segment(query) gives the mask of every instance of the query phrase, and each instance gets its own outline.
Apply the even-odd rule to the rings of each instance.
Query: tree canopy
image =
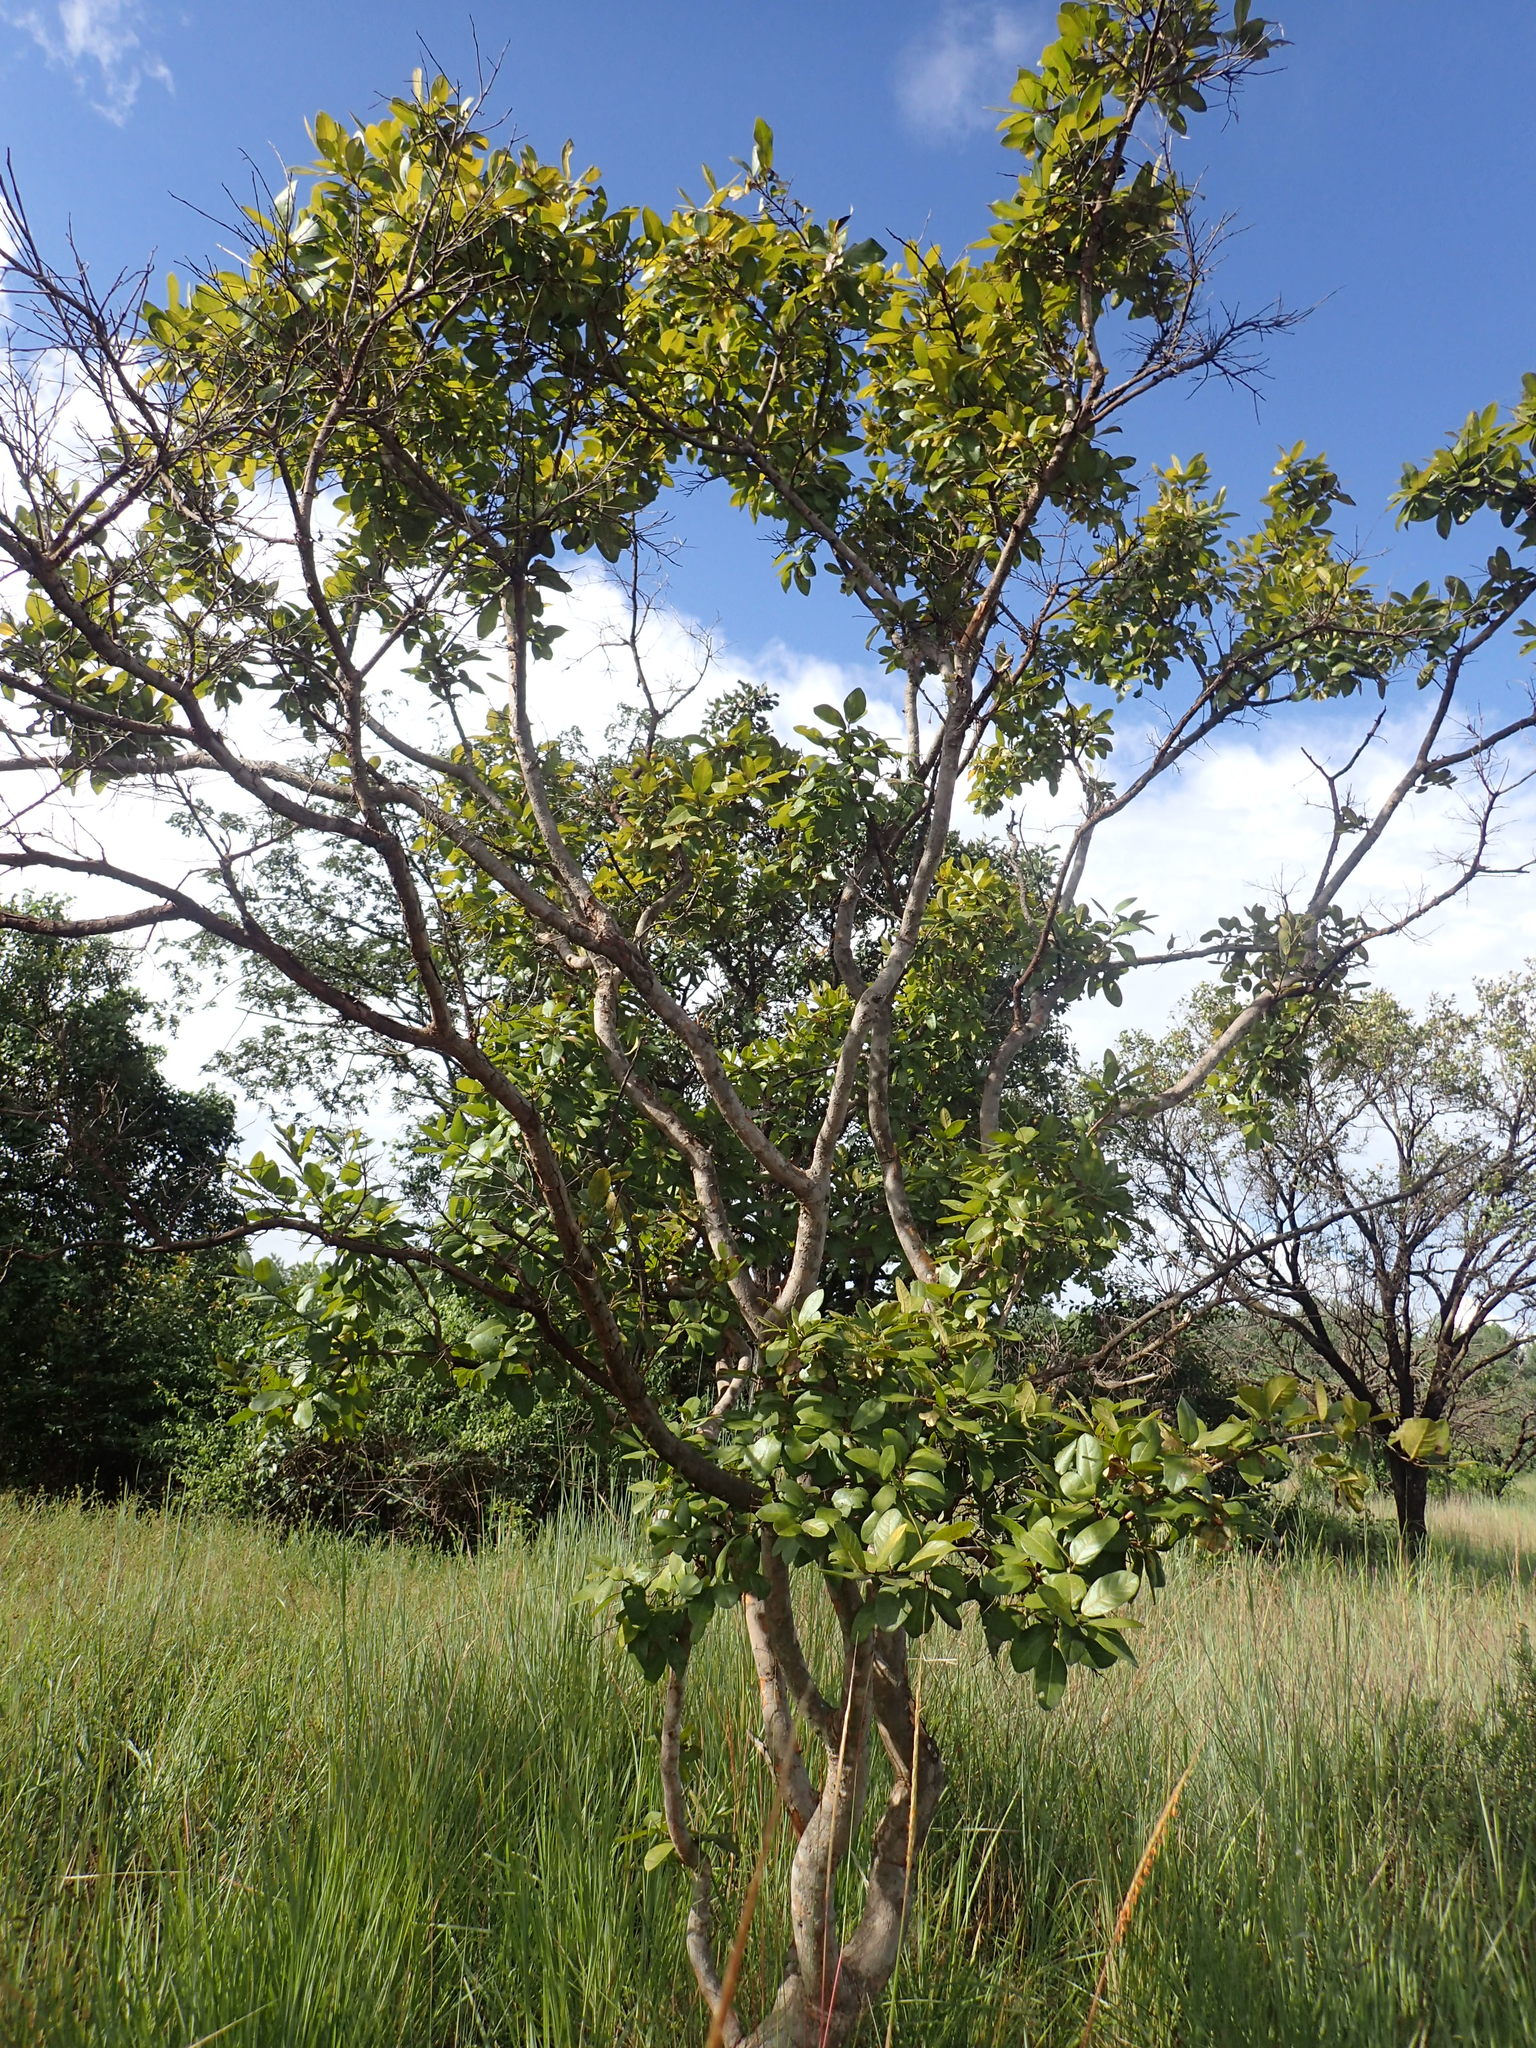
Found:
[[[1403,514],[1450,528],[1482,512],[1509,529],[1476,578],[1403,593],[1374,588],[1333,527],[1343,489],[1323,458],[1292,450],[1246,534],[1197,457],[1140,482],[1116,434],[1137,401],[1181,379],[1247,375],[1281,316],[1217,313],[1205,289],[1210,253],[1176,139],[1274,48],[1245,0],[1066,6],[1057,42],[1018,81],[1001,131],[1017,173],[964,255],[856,240],[794,197],[760,123],[749,159],[669,214],[611,203],[596,175],[494,140],[474,102],[427,80],[362,127],[316,118],[317,162],[244,218],[239,258],[139,304],[50,264],[12,208],[12,376],[0,436],[18,481],[0,545],[25,592],[0,625],[16,802],[0,863],[111,884],[124,907],[32,923],[58,935],[182,925],[255,962],[347,1034],[436,1071],[440,1105],[418,1132],[433,1201],[401,1199],[358,1134],[308,1131],[251,1169],[248,1224],[306,1232],[334,1255],[295,1289],[258,1262],[279,1344],[251,1407],[302,1427],[348,1428],[396,1341],[386,1268],[412,1276],[452,1371],[518,1402],[573,1383],[622,1421],[648,1471],[649,1549],[608,1586],[625,1639],[665,1685],[661,1754],[665,1841],[692,1878],[689,1951],[720,2041],[833,2048],[889,1979],[944,1767],[909,1683],[909,1642],[970,1611],[1049,1705],[1069,1674],[1130,1655],[1131,1604],[1181,1537],[1221,1544],[1295,1432],[1324,1436],[1345,1478],[1359,1409],[1278,1374],[1218,1426],[1125,1403],[1052,1404],[1031,1381],[1027,1312],[1069,1285],[1092,1288],[1124,1237],[1128,1195],[1102,1137],[1217,1087],[1238,1116],[1256,1117],[1369,943],[1466,887],[1487,865],[1504,748],[1534,715],[1461,729],[1472,663],[1536,592],[1536,382],[1510,418],[1485,413],[1404,483]],[[1040,1049],[1063,1007],[1142,966],[1145,914],[1098,909],[1084,890],[1094,836],[1226,727],[1380,693],[1417,707],[1407,767],[1365,808],[1346,768],[1325,777],[1334,830],[1297,900],[1242,909],[1204,943],[1231,999],[1216,1036],[1171,1077],[1101,1067],[1080,1118],[1053,1105]],[[701,485],[773,531],[788,596],[823,578],[863,618],[895,708],[889,724],[858,688],[789,735],[760,701],[727,694],[685,732],[638,673],[628,734],[613,746],[541,742],[529,701],[576,559],[595,556],[640,579],[667,494]],[[777,1793],[795,1821],[789,1964],[773,2010],[748,2035],[714,1943],[712,1857],[685,1799],[683,1721],[689,1645],[721,1608],[745,1615]],[[1361,865],[1418,798],[1461,773],[1479,793],[1461,860],[1401,913],[1360,908]],[[304,876],[355,863],[388,911],[384,954],[288,909],[295,852]],[[125,789],[149,792],[183,825],[191,857],[154,873],[85,831]],[[837,1904],[876,1741],[893,1771],[850,1928]],[[815,1675],[790,1590],[794,1574],[821,1582],[837,1628],[830,1674]],[[1029,855],[1018,806],[1039,789],[1071,792],[1078,819],[1046,859]]]
[[[179,1405],[207,1400],[214,1374],[202,1331],[219,1292],[212,1270],[185,1255],[156,1262],[149,1248],[220,1231],[239,1217],[224,1172],[235,1129],[231,1104],[211,1091],[191,1093],[170,1086],[142,1032],[147,1004],[134,988],[123,952],[103,940],[72,941],[0,929],[0,1387],[0,1484],[118,1490],[133,1483],[152,1490],[165,1473],[167,1428]],[[41,921],[62,916],[62,905],[43,901],[15,906],[14,916]]]

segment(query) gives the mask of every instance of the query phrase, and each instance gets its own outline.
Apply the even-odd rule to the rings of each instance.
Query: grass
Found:
[[[77,2048],[470,2048],[678,2048],[706,2032],[681,1959],[682,1887],[672,1867],[643,1873],[656,1701],[570,1598],[614,1535],[574,1524],[473,1559],[275,1536],[215,1521],[0,1503],[0,2041]],[[1511,1655],[1535,1608],[1536,1503],[1444,1507],[1429,1560],[1404,1573],[1384,1543],[1314,1544],[1185,1566],[1144,1631],[1138,1672],[1075,1680],[1065,1707],[1047,1717],[965,1642],[931,1642],[922,1683],[952,1765],[941,1833],[927,1862],[896,2001],[869,2036],[914,2048],[1051,2048],[1077,2042],[1118,1908],[1171,1786],[1199,1750],[1175,1820],[1111,1967],[1092,2039],[1104,2048],[1499,2048],[1536,2039],[1536,1677]],[[739,1838],[727,1918],[750,1870],[768,1787],[753,1748],[746,1658],[723,1626],[706,1641],[692,1699],[701,1774],[719,1832]],[[770,1863],[742,1983],[751,2006],[779,1960],[785,1843]]]

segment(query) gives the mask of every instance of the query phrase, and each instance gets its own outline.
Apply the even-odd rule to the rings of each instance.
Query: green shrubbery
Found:
[[[8,930],[0,933],[0,1487],[157,1494],[164,1490],[182,1433],[212,1418],[222,1397],[216,1361],[236,1302],[227,1252],[168,1255],[150,1249],[164,1240],[194,1240],[233,1222],[236,1213],[222,1174],[235,1129],[232,1105],[211,1089],[191,1094],[167,1083],[145,1031],[153,1012],[133,986],[127,954],[100,939],[71,942]]]
[[[562,1505],[603,1494],[615,1472],[614,1446],[585,1406],[575,1399],[542,1401],[529,1414],[438,1382],[401,1365],[380,1375],[374,1411],[356,1435],[328,1440],[318,1434],[259,1436],[249,1424],[229,1421],[236,1397],[227,1391],[221,1418],[186,1431],[178,1442],[173,1485],[186,1504],[266,1519],[285,1529],[312,1527],[339,1533],[475,1545],[504,1525],[543,1520]]]

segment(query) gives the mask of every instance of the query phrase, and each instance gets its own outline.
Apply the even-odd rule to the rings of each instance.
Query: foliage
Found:
[[[1234,1415],[1210,1428],[1184,1403],[1172,1422],[1122,1402],[1053,1409],[1026,1382],[994,1384],[990,1356],[979,1346],[960,1364],[943,1356],[937,1318],[900,1309],[872,1312],[868,1346],[898,1347],[907,1374],[862,1375],[848,1353],[861,1332],[834,1328],[823,1345],[814,1324],[784,1396],[727,1425],[736,1462],[773,1489],[758,1514],[786,1565],[813,1562],[825,1577],[862,1593],[850,1629],[855,1642],[878,1629],[923,1636],[937,1620],[956,1630],[966,1607],[975,1606],[990,1644],[1031,1677],[1042,1706],[1060,1702],[1072,1663],[1101,1668],[1133,1659],[1126,1613],[1143,1584],[1163,1583],[1162,1551],[1184,1535],[1217,1550],[1252,1524],[1248,1503],[1212,1483],[1227,1471],[1258,1487],[1285,1472],[1278,1448],[1307,1428],[1348,1443],[1363,1419],[1285,1374],[1241,1390]],[[713,1501],[667,1478],[638,1488],[654,1559],[598,1591],[619,1601],[621,1634],[653,1678],[685,1653],[692,1634],[761,1569]],[[1357,1470],[1333,1448],[1318,1455],[1347,1489]]]
[[[173,1480],[176,1501],[192,1508],[259,1517],[281,1529],[325,1528],[346,1534],[475,1546],[513,1525],[542,1521],[580,1501],[589,1505],[611,1492],[621,1470],[605,1415],[570,1394],[540,1401],[526,1412],[456,1383],[439,1357],[438,1338],[409,1287],[397,1290],[398,1338],[371,1374],[367,1412],[353,1432],[254,1432],[231,1422],[227,1397],[217,1413],[176,1433]],[[229,1329],[228,1357],[250,1361],[273,1337],[247,1301],[244,1332]],[[297,1293],[301,1276],[284,1272],[281,1285]]]
[[[165,1480],[177,1431],[219,1398],[216,1347],[234,1309],[224,1261],[196,1255],[153,1256],[153,1244],[217,1230],[238,1216],[223,1177],[234,1117],[226,1099],[172,1088],[160,1073],[157,1053],[141,1034],[149,1006],[134,989],[126,956],[102,940],[73,941],[0,931],[0,1346],[0,1485],[155,1491]],[[23,915],[58,915],[59,905],[33,901]]]
[[[573,1390],[621,1422],[649,1467],[655,1544],[620,1592],[626,1635],[665,1684],[662,1753],[666,1835],[693,1888],[688,1952],[728,2048],[838,2048],[891,1978],[944,1768],[909,1675],[928,1623],[979,1604],[992,1639],[1056,1701],[1069,1661],[1115,1662],[1128,1607],[1176,1538],[1218,1539],[1238,1513],[1216,1476],[1262,1484],[1292,1430],[1334,1438],[1346,1481],[1368,1406],[1275,1378],[1227,1424],[1038,1397],[1026,1332],[1065,1290],[1098,1287],[1127,1229],[1127,1196],[1106,1133],[1212,1090],[1250,1131],[1296,1075],[1368,942],[1425,907],[1381,921],[1352,906],[1361,863],[1412,801],[1470,764],[1484,793],[1442,901],[1480,872],[1501,784],[1491,762],[1536,716],[1453,740],[1468,661],[1536,595],[1531,403],[1406,480],[1404,516],[1451,523],[1488,510],[1517,543],[1435,593],[1377,591],[1332,528],[1343,487],[1322,457],[1290,450],[1248,535],[1196,457],[1139,489],[1117,437],[1133,405],[1182,377],[1245,377],[1283,318],[1218,316],[1205,296],[1209,244],[1171,137],[1267,58],[1274,36],[1246,2],[1098,0],[1062,9],[1057,40],[1017,82],[1001,132],[1015,174],[965,255],[857,241],[793,197],[760,123],[749,160],[667,215],[611,204],[596,175],[491,140],[477,105],[426,79],[356,131],[317,116],[314,164],[249,215],[238,256],[140,310],[48,265],[18,212],[8,293],[14,346],[44,349],[52,380],[19,378],[0,432],[19,485],[0,534],[17,598],[0,625],[12,742],[67,807],[128,779],[171,794],[204,865],[173,877],[64,847],[18,809],[0,861],[110,882],[131,906],[58,931],[182,925],[249,959],[379,1070],[431,1076],[412,1185],[402,1191],[355,1134],[300,1132],[250,1170],[248,1227],[302,1231],[334,1257],[296,1282],[256,1262],[274,1334],[250,1403],[273,1427],[356,1429],[402,1336],[400,1276],[418,1292],[432,1367],[526,1409]],[[1049,1040],[1064,1004],[1118,992],[1138,965],[1149,913],[1085,894],[1093,836],[1229,723],[1397,689],[1425,694],[1416,761],[1367,816],[1331,776],[1334,831],[1303,902],[1249,906],[1198,947],[1223,977],[1229,1011],[1216,1039],[1162,1086],[1106,1061],[1080,1118],[1060,1113]],[[690,733],[663,717],[641,661],[635,715],[614,745],[536,739],[529,676],[553,645],[580,556],[640,572],[662,505],[682,487],[712,486],[773,533],[786,592],[826,579],[861,616],[901,716],[896,737],[862,685],[788,736],[751,691],[721,700]],[[712,1931],[714,1855],[685,1787],[685,1677],[709,1611],[739,1611],[760,1673],[766,1751],[797,1831],[787,1972],[755,2031],[728,2010]],[[850,1932],[833,1911],[876,1750],[892,1767]],[[1036,790],[1071,791],[1079,822],[1043,859],[1026,852],[1018,807]],[[819,1581],[837,1631],[817,1681],[791,1581]],[[61,363],[91,401],[83,449],[45,402]],[[967,786],[984,816],[1012,813],[988,841],[958,831]]]

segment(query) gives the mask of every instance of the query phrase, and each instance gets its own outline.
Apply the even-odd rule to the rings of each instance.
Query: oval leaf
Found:
[[[1108,1574],[1098,1579],[1090,1586],[1082,1603],[1081,1614],[1086,1619],[1101,1618],[1118,1610],[1134,1599],[1140,1588],[1140,1577],[1135,1571],[1123,1570]]]
[[[1081,1565],[1092,1561],[1120,1532],[1120,1522],[1111,1518],[1104,1518],[1091,1523],[1079,1531],[1068,1544],[1068,1554],[1073,1565]]]

